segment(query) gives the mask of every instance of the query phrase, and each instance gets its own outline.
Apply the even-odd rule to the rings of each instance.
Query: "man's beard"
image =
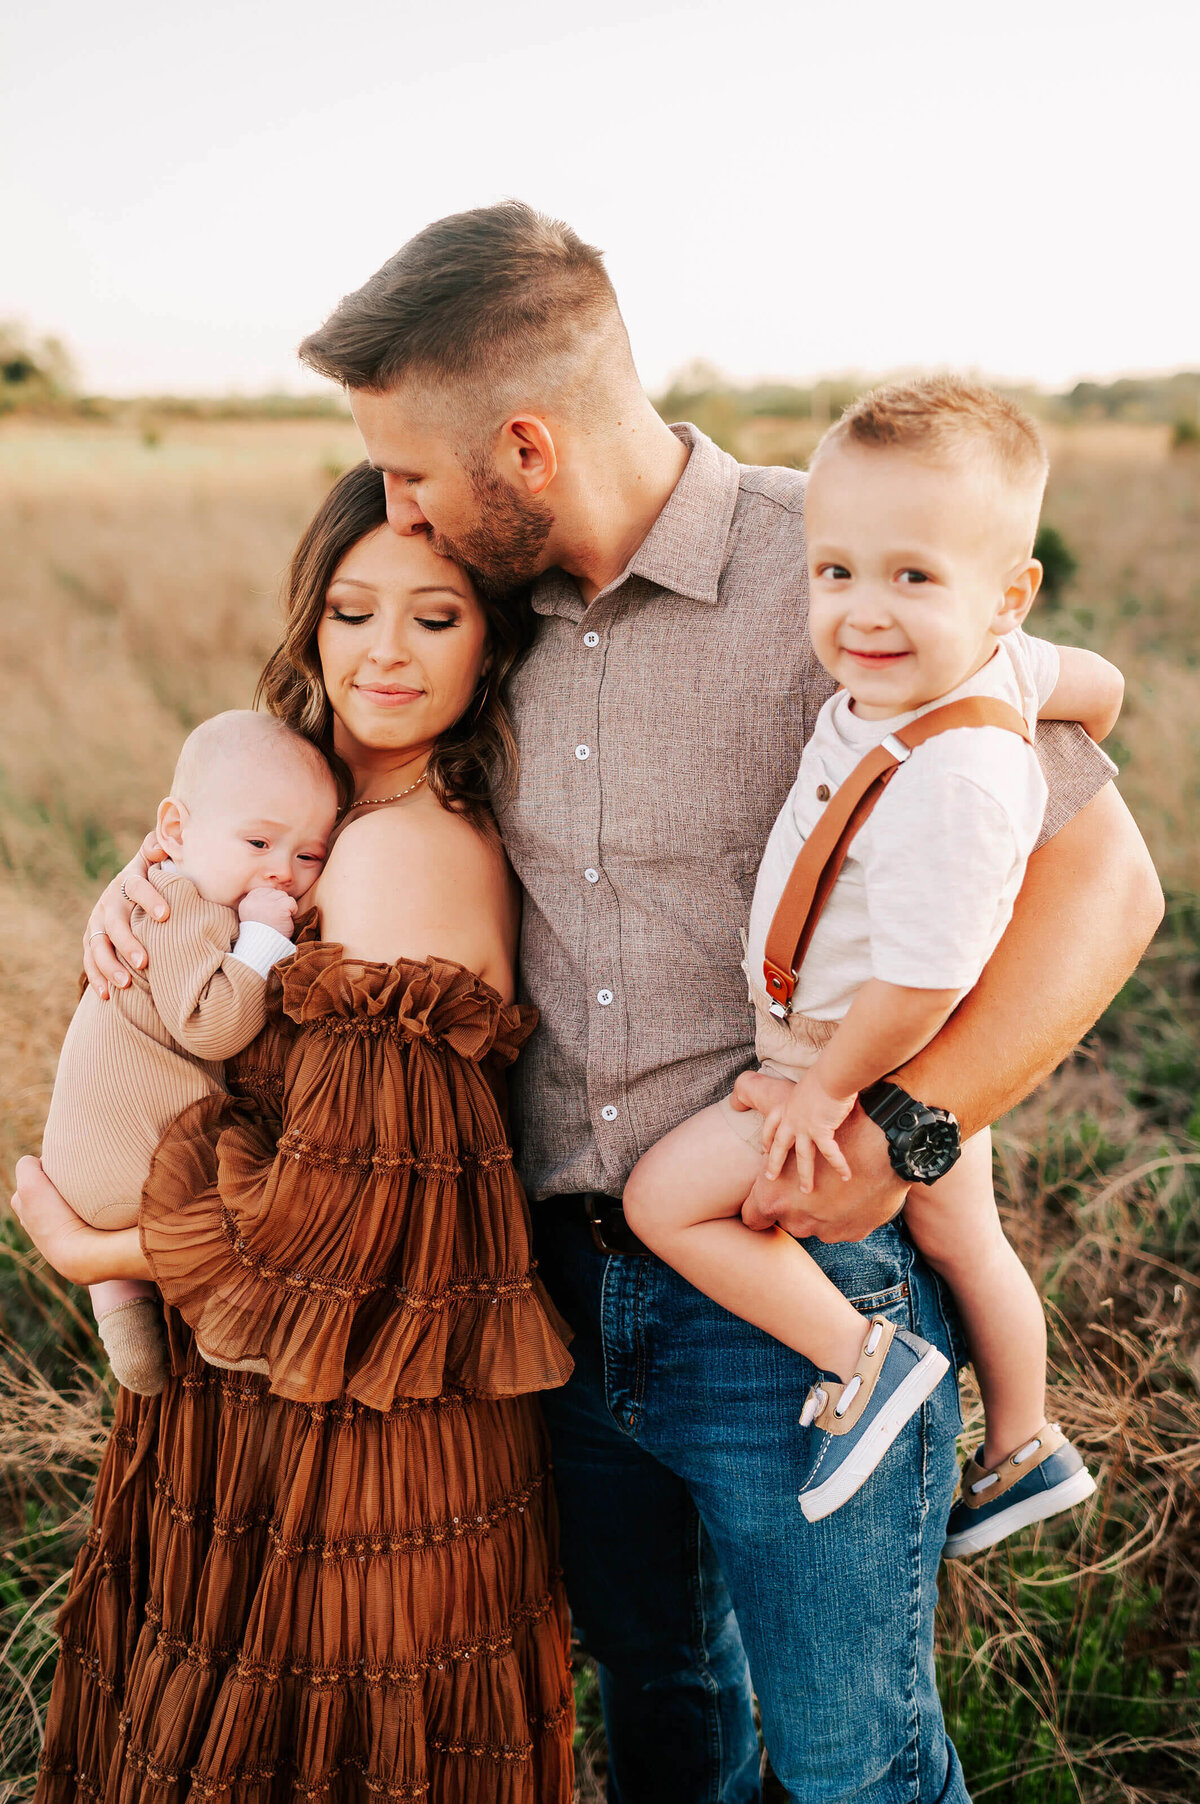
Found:
[[[478,594],[500,603],[530,583],[541,567],[541,557],[555,517],[548,506],[536,498],[519,499],[518,494],[480,461],[471,464],[469,475],[479,510],[476,523],[455,540],[433,531],[430,540],[435,551],[460,565],[468,573]]]

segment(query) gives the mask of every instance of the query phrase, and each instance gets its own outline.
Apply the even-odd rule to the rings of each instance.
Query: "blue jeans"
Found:
[[[540,1274],[574,1330],[575,1375],[565,1388],[542,1398],[552,1438],[567,1588],[577,1634],[598,1665],[610,1755],[609,1804],[751,1804],[760,1798],[759,1757],[752,1710],[752,1679],[772,1767],[796,1804],[967,1804],[958,1756],[947,1739],[934,1679],[933,1634],[937,1571],[956,1477],[957,1387],[949,1374],[861,1491],[831,1517],[810,1526],[796,1504],[819,1440],[796,1423],[815,1370],[803,1358],[721,1309],[657,1259],[604,1255],[594,1247],[577,1205],[558,1198],[534,1209]],[[805,1245],[860,1308],[913,1328],[958,1360],[939,1286],[894,1224],[855,1245]]]

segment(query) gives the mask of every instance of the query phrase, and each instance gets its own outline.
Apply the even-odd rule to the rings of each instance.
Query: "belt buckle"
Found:
[[[650,1251],[634,1234],[625,1217],[620,1201],[603,1193],[583,1192],[585,1213],[594,1244],[598,1250],[607,1255],[642,1257],[650,1257]],[[605,1215],[613,1216],[616,1238],[610,1238],[606,1232]]]
[[[593,1241],[598,1251],[608,1254],[620,1253],[622,1249],[609,1244],[605,1237],[603,1221],[604,1206],[612,1200],[598,1193],[589,1192],[584,1194],[584,1206]]]

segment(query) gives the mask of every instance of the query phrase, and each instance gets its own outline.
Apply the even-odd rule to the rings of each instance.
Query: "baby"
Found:
[[[292,951],[293,916],[320,871],[339,806],[335,782],[325,759],[309,742],[268,715],[234,710],[205,721],[183,743],[169,796],[159,806],[155,832],[169,858],[148,873],[171,911],[165,923],[135,909],[133,927],[149,954],[145,971],[131,970],[129,988],[113,987],[107,1003],[85,988],[64,1041],[42,1147],[45,1171],[78,1215],[94,1227],[120,1229],[134,1224],[151,1159],[163,1131],[185,1107],[223,1087],[222,1062],[252,1042],[264,1024],[268,972]],[[110,1281],[90,1287],[98,1329],[118,1382],[134,1391],[154,1395],[165,1381],[165,1347],[158,1292],[149,1282]]]
[[[987,390],[944,378],[889,386],[861,399],[826,433],[813,457],[806,498],[811,638],[820,661],[842,687],[823,707],[763,856],[751,910],[747,967],[761,1070],[795,1083],[787,1100],[764,1119],[730,1097],[685,1122],[641,1158],[624,1193],[627,1218],[642,1240],[709,1296],[807,1357],[825,1374],[811,1390],[800,1421],[825,1433],[799,1503],[807,1520],[823,1518],[857,1491],[948,1368],[940,1351],[883,1317],[864,1319],[788,1234],[752,1231],[739,1219],[742,1202],[763,1171],[775,1178],[794,1147],[801,1187],[809,1191],[818,1152],[846,1180],[851,1174],[833,1136],[858,1101],[886,1132],[893,1168],[911,1182],[904,1217],[918,1248],[951,1288],[965,1325],[986,1411],[985,1441],[970,1460],[950,1524],[947,1555],[969,1554],[1086,1497],[1095,1487],[1077,1452],[1045,1417],[1045,1325],[1037,1292],[1003,1234],[993,1196],[989,1133],[976,1134],[961,1150],[954,1116],[909,1097],[890,1076],[933,1037],[978,978],[1004,930],[1042,823],[1048,793],[1031,743],[1037,717],[1080,721],[1096,740],[1113,728],[1124,688],[1119,672],[1095,655],[1026,637],[1020,630],[1042,578],[1032,550],[1048,464],[1036,425],[1014,404]],[[807,951],[794,906],[833,835],[838,801],[814,838],[826,806],[868,756],[891,773],[832,882],[807,907]],[[787,904],[780,901],[809,837],[814,839]],[[921,717],[963,702],[943,727]]]

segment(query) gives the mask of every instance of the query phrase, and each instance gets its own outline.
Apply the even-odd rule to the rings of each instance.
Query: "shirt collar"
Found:
[[[702,602],[717,603],[739,483],[739,464],[689,422],[670,427],[677,437],[690,448],[688,460],[676,485],[655,522],[624,570],[595,599],[593,605],[619,588],[631,576],[639,576],[671,594]],[[539,614],[571,612],[569,597],[576,596],[580,619],[584,604],[573,579],[557,568],[544,573],[532,586],[532,607]]]

